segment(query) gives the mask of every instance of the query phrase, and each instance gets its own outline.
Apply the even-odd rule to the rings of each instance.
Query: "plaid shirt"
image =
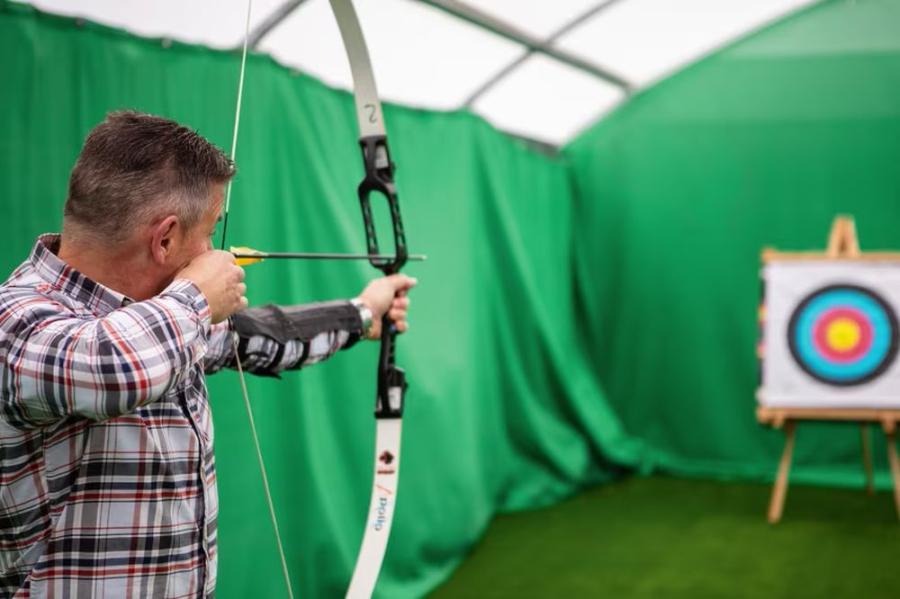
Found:
[[[232,335],[227,323],[211,325],[207,300],[192,282],[177,279],[155,298],[137,303],[73,270],[55,255],[60,237],[51,234],[38,239],[28,260],[0,288],[0,597],[211,597],[215,590],[217,554],[217,492],[213,450],[213,428],[204,375],[233,364]],[[242,363],[247,371],[270,373],[318,362],[350,344],[359,331],[334,331],[318,334],[308,342],[292,341],[282,345],[264,336],[241,340]]]

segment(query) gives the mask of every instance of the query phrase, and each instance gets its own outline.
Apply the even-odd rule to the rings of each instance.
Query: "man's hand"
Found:
[[[229,252],[218,250],[211,250],[197,256],[189,264],[176,274],[176,279],[180,278],[189,280],[199,287],[207,299],[211,311],[213,324],[223,321],[236,312],[247,307],[246,286],[243,282],[245,275],[244,270],[235,264],[234,256]]]
[[[401,274],[395,274],[390,276],[383,277],[370,282],[358,297],[372,313],[373,322],[367,336],[370,339],[379,339],[381,334],[381,319],[387,313],[398,332],[402,333],[408,330],[407,313],[410,301],[407,295],[408,291],[418,283],[417,279]]]

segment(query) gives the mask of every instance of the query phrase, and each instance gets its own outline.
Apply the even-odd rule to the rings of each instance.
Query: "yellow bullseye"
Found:
[[[826,333],[827,342],[830,347],[837,351],[844,352],[851,350],[859,343],[861,336],[861,331],[859,326],[854,320],[847,318],[838,318],[829,324]]]

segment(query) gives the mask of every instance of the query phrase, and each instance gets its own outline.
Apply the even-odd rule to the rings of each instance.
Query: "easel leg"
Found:
[[[863,423],[860,428],[861,436],[862,453],[864,469],[866,478],[866,490],[869,495],[874,495],[874,483],[871,444],[871,439],[869,426],[867,423]]]
[[[896,445],[896,434],[895,430],[886,431],[886,434],[888,454],[893,482],[894,498],[896,510],[900,519],[900,459],[898,456]]]
[[[773,489],[768,512],[768,519],[769,523],[774,524],[780,521],[782,514],[787,491],[789,473],[791,464],[795,438],[795,421],[787,420],[784,427],[785,435],[785,443],[778,469],[776,480]]]

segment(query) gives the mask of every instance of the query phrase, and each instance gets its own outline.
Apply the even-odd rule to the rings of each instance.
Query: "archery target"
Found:
[[[900,306],[900,263],[872,263],[840,261],[788,261],[770,264],[764,269],[766,320],[763,327],[763,383],[759,398],[763,404],[775,407],[900,407],[900,366],[897,362],[898,344],[898,322],[897,311]]]
[[[790,350],[798,365],[812,377],[827,384],[846,386],[861,384],[874,379],[893,363],[897,352],[897,318],[892,308],[875,292],[860,286],[846,285],[831,285],[815,291],[804,299],[792,314],[787,333]]]

